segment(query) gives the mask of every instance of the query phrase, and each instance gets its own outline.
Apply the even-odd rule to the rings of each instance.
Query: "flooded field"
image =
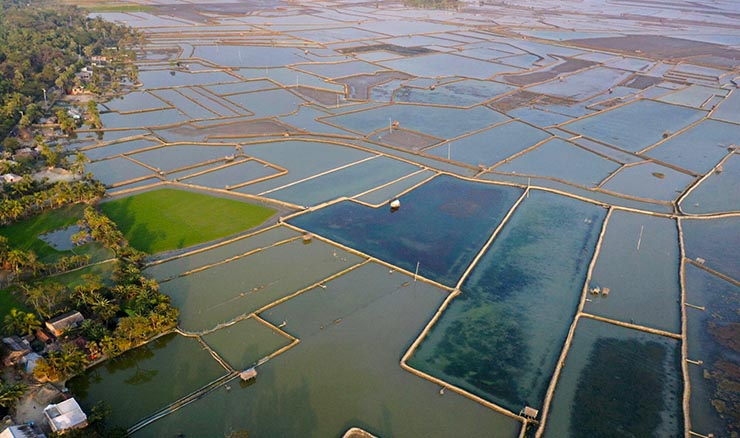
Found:
[[[320,210],[290,220],[291,224],[324,236],[378,258],[392,263],[412,272],[416,272],[417,262],[419,274],[453,287],[467,266],[521,193],[518,189],[465,181],[449,177],[439,177],[401,197],[402,208],[394,212],[386,206],[382,208],[372,208],[348,201],[337,203]]]
[[[651,436],[658,437],[683,435],[683,415],[681,407],[682,380],[680,363],[679,344],[677,340],[619,327],[585,318],[580,320],[568,358],[553,398],[553,406],[551,416],[545,428],[545,437],[584,437]]]
[[[684,3],[677,9],[658,2],[544,2],[460,4],[458,10],[416,9],[388,3],[178,2],[146,2],[148,11],[93,14],[137,27],[148,39],[137,51],[138,82],[123,84],[124,92],[98,103],[103,129],[81,131],[62,146],[87,156],[86,168],[118,199],[157,188],[182,189],[268,206],[278,212],[267,223],[214,240],[149,255],[143,273],[156,279],[181,312],[177,331],[95,367],[68,385],[87,410],[99,399],[112,406],[111,422],[139,437],[195,436],[338,437],[353,425],[382,437],[498,437],[727,436],[740,432],[735,385],[739,230],[739,168],[738,18],[732,3]],[[191,212],[194,224],[220,220],[218,211]],[[255,366],[257,381],[241,383],[236,372]],[[84,268],[110,277],[113,263]]]
[[[227,374],[226,370],[205,351],[196,339],[188,338],[172,333],[90,369],[83,375],[76,378],[69,382],[69,387],[85,408],[90,409],[98,400],[104,400],[110,405],[114,414],[109,421],[118,426],[127,427],[176,400]]]
[[[433,375],[453,382],[487,399],[514,411],[526,406],[540,407],[558,355],[577,305],[605,211],[599,207],[541,192],[533,192],[515,211],[501,233],[462,286],[462,295],[456,299],[416,352],[409,364]],[[542,218],[558,218],[546,222]]]
[[[735,310],[740,306],[740,286],[715,277],[709,273],[693,265],[686,263],[687,302],[694,306],[687,309],[689,349],[688,354],[692,360],[702,362],[689,367],[689,377],[692,387],[690,402],[692,427],[704,434],[713,433],[717,436],[730,436],[739,432],[738,395],[732,388],[740,383],[740,378],[735,371],[737,362],[737,349],[732,345],[738,337],[740,325],[740,317]]]
[[[276,325],[287,320],[284,330],[302,340],[297,346],[260,367],[255,384],[243,388],[235,381],[169,416],[136,433],[136,437],[171,436],[183,431],[200,436],[220,436],[240,429],[261,436],[294,436],[317,437],[336,436],[352,426],[360,426],[380,436],[413,436],[444,437],[454,433],[472,437],[482,428],[493,431],[497,437],[516,437],[519,429],[516,421],[453,393],[440,396],[438,387],[401,369],[398,362],[409,341],[428,320],[445,297],[447,292],[398,273],[389,276],[385,266],[369,264],[326,284],[326,289],[316,288],[266,312],[265,317]]]
[[[639,215],[615,210],[610,218],[600,253],[592,274],[590,288],[609,288],[609,295],[591,294],[585,303],[584,311],[620,321],[642,325],[676,333],[680,332],[680,302],[678,230],[674,221],[645,215]]]

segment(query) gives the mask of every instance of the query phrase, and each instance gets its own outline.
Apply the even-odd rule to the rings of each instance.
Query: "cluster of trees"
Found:
[[[41,327],[41,323],[34,313],[26,312],[14,308],[4,317],[5,329],[7,333],[24,336],[33,334]]]
[[[75,85],[76,74],[85,64],[85,59],[97,55],[106,56],[109,65],[96,71],[90,86],[101,91],[101,83],[113,83],[125,76],[135,81],[137,73],[131,61],[136,56],[130,48],[140,44],[141,36],[130,28],[105,21],[100,18],[88,18],[86,12],[72,5],[43,2],[39,0],[0,0],[0,86],[0,139],[5,137],[18,122],[22,127],[32,124],[41,114],[37,102],[43,102],[44,90],[48,92],[55,86],[63,90],[68,90]]]
[[[24,394],[27,389],[27,385],[22,383],[8,384],[4,383],[0,383],[0,407],[5,408],[9,407]]]
[[[66,333],[61,338],[65,341],[61,349],[39,360],[33,375],[40,380],[64,380],[84,370],[90,360],[101,356],[114,357],[145,342],[152,337],[172,329],[176,325],[179,311],[172,306],[169,296],[160,293],[157,281],[144,276],[141,271],[144,254],[130,247],[115,223],[92,207],[88,207],[80,224],[86,234],[113,250],[118,256],[113,277],[114,285],[106,285],[98,275],[84,274],[80,284],[71,289],[60,283],[46,281],[24,286],[25,302],[38,314],[45,318],[72,309],[78,310],[87,317],[81,326]],[[15,310],[6,317],[6,330],[20,334],[33,332],[39,327],[32,315]],[[87,341],[84,346],[67,341],[81,337]]]
[[[105,194],[105,188],[100,182],[88,180],[80,180],[71,182],[61,181],[40,189],[41,183],[35,182],[28,177],[22,181],[11,185],[10,192],[0,193],[0,225],[7,225],[14,222],[40,213],[47,210],[58,208],[65,205],[82,202],[92,203],[100,199]]]

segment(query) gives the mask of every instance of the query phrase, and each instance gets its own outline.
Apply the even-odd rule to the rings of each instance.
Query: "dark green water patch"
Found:
[[[679,340],[625,328],[583,317],[579,322],[554,393],[544,437],[571,437],[575,438],[676,437],[683,436],[683,423],[682,400],[683,387]]]
[[[525,405],[540,406],[567,332],[573,318],[605,213],[603,208],[549,193],[533,192],[518,208],[462,287],[462,295],[454,301],[412,357],[411,365],[517,412]]]
[[[465,181],[446,176],[436,178],[402,197],[400,209],[392,213],[388,207],[372,209],[353,202],[343,202],[291,219],[290,223],[364,252],[413,272],[419,262],[419,274],[453,287],[461,275],[522,192],[520,189]]]
[[[196,340],[174,334],[170,334],[142,346],[92,368],[82,375],[76,377],[68,382],[68,386],[73,394],[87,412],[98,401],[105,401],[112,407],[112,414],[107,421],[114,426],[128,427],[145,417],[227,373]]]
[[[668,354],[666,346],[656,342],[642,342],[635,340],[622,340],[614,338],[604,338],[596,342],[589,357],[589,365],[584,368],[575,393],[574,404],[577,408],[571,412],[571,438],[609,437],[620,438],[627,436],[642,437],[655,436],[656,429],[660,422],[659,409],[663,405],[662,391],[667,381],[660,365]],[[646,364],[657,364],[647,368]]]

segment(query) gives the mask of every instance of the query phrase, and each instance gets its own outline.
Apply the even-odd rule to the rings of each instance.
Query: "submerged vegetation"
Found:
[[[638,437],[656,436],[657,429],[661,422],[661,413],[666,402],[665,392],[666,378],[663,364],[669,352],[663,344],[656,342],[644,342],[611,338],[603,338],[595,344],[577,386],[571,418],[570,436],[576,438],[597,436],[606,438],[631,436]]]

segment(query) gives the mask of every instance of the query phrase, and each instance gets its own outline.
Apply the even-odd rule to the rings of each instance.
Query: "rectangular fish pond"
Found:
[[[410,365],[434,376],[453,383],[462,388],[517,413],[526,405],[540,409],[553,372],[579,301],[589,265],[606,211],[601,207],[553,194],[536,191],[522,202],[463,285],[461,295],[456,297],[409,361]]]

